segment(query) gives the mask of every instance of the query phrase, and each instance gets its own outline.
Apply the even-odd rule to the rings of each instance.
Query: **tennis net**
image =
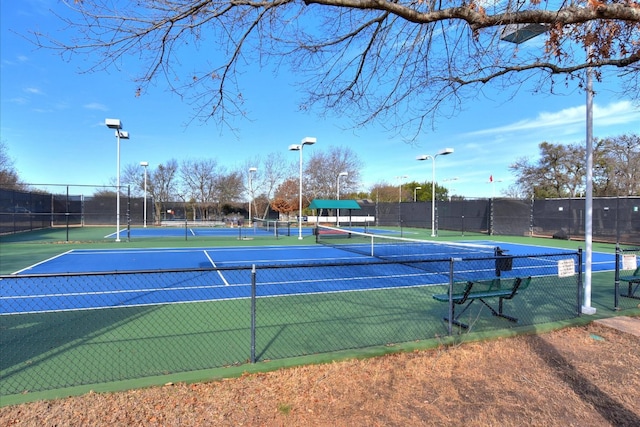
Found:
[[[253,223],[255,228],[276,236],[290,236],[290,223],[287,221],[270,220],[266,219],[254,218]]]
[[[450,242],[442,242],[398,237],[360,232],[347,229],[318,225],[316,229],[316,239],[317,243],[368,256],[400,262],[436,260],[447,260],[451,258],[476,258],[495,257],[499,252],[499,248],[495,246],[470,243]]]

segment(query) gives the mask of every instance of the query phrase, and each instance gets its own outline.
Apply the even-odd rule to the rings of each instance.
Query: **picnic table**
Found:
[[[442,302],[452,302],[452,323],[464,329],[468,329],[469,325],[459,320],[460,316],[469,308],[474,301],[478,300],[490,310],[492,315],[504,318],[512,322],[519,321],[516,317],[505,314],[503,310],[503,301],[512,299],[521,291],[527,288],[531,280],[531,276],[524,279],[518,277],[511,279],[498,278],[474,281],[467,281],[464,285],[463,290],[459,292],[431,295],[436,300]],[[466,304],[462,310],[456,315],[454,306]],[[497,309],[492,306],[489,301],[498,298],[498,305]],[[446,317],[443,319],[448,322],[450,318]]]
[[[620,293],[621,296],[629,298],[640,299],[640,295],[636,295],[636,293],[640,287],[640,266],[629,276],[622,276],[618,279],[623,282],[627,282],[628,288],[626,294]]]

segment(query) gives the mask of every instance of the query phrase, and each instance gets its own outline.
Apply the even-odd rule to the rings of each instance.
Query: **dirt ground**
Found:
[[[245,375],[239,378],[198,384],[170,384],[160,387],[105,394],[94,393],[55,401],[45,401],[0,408],[0,426],[200,426],[209,425],[232,426],[437,426],[448,425],[483,426],[640,426],[640,338],[596,323],[583,327],[572,328],[534,336],[526,336],[381,357],[285,369],[269,373]]]

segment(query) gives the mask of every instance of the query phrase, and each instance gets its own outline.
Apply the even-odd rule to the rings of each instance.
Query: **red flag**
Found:
[[[489,180],[489,182],[493,182],[493,178],[492,175],[490,175]]]

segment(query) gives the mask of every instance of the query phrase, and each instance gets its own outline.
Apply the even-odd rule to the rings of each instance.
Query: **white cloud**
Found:
[[[574,125],[584,125],[586,113],[584,104],[579,106],[571,107],[555,112],[540,112],[537,117],[531,119],[527,119],[503,126],[476,131],[466,134],[470,136],[493,135],[541,129],[547,129],[551,127],[560,127],[564,128]],[[593,110],[593,116],[594,124],[601,126],[630,123],[640,119],[640,109],[635,108],[630,101],[618,101],[602,107],[594,103]]]
[[[23,97],[14,97],[16,98],[11,98],[9,101],[12,103],[19,105],[25,105],[29,103],[28,99],[27,99]]]
[[[104,111],[108,111],[108,108],[104,105],[99,103],[93,102],[94,103],[85,104],[83,107],[87,109],[94,110]]]
[[[40,89],[33,87],[28,87],[23,89],[24,92],[31,94],[39,95],[43,95],[44,94]]]

